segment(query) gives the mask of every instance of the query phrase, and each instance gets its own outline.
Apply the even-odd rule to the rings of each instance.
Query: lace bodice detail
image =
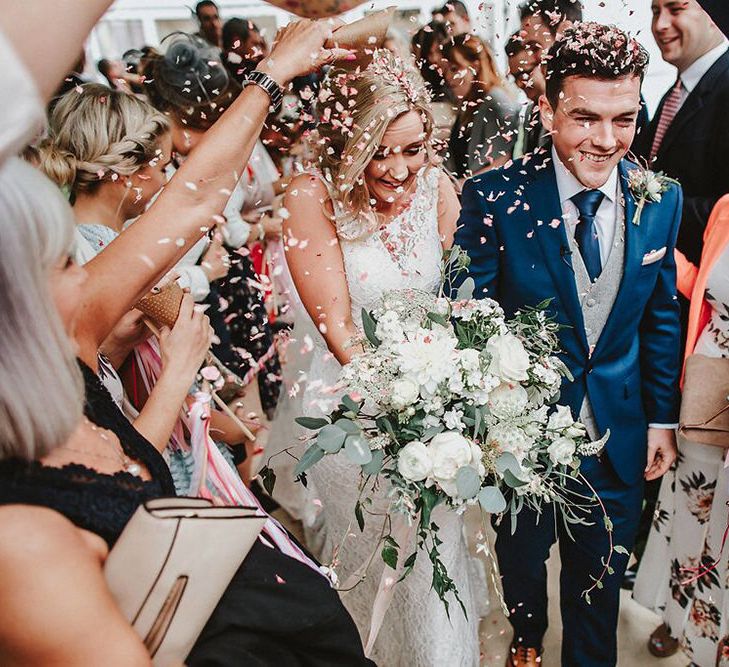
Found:
[[[152,478],[149,482],[127,472],[119,472],[113,475],[103,474],[81,464],[70,464],[59,468],[45,465],[36,461],[28,462],[17,459],[10,459],[0,462],[0,504],[28,504],[48,507],[61,513],[79,527],[96,533],[112,546],[139,505],[149,499],[175,495],[174,484],[164,460],[154,447],[138,433],[123,415],[107,390],[91,369],[81,363],[86,387],[85,413],[90,421],[117,434],[126,455],[145,464]]]
[[[440,283],[442,247],[438,225],[438,186],[441,171],[430,167],[418,176],[416,190],[408,207],[385,226],[369,234],[357,237],[353,225],[358,224],[335,207],[335,223],[337,227],[350,295],[353,321],[361,327],[361,309],[371,310],[386,292],[404,287],[435,291]],[[327,181],[317,174],[329,189]]]

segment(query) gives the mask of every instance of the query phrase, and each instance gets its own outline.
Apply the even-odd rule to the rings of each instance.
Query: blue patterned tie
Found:
[[[591,281],[595,281],[599,276],[602,270],[599,242],[595,225],[595,217],[605,194],[598,190],[585,190],[571,197],[579,212],[579,221],[575,230],[575,240],[578,246]]]

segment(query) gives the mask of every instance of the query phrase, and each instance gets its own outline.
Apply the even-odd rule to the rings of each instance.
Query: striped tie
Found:
[[[683,94],[683,84],[679,77],[667,97],[663,106],[651,149],[650,160],[652,162],[657,154],[667,131],[674,119],[680,108]]]

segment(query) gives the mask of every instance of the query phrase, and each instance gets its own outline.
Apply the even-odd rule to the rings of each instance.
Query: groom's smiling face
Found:
[[[640,92],[641,82],[639,76],[628,76],[612,80],[607,80],[571,75],[564,80],[555,109],[545,96],[540,97],[540,110],[544,127],[551,132],[553,143],[560,160],[583,185],[589,188],[599,188],[607,181],[611,173],[629,149],[635,136],[636,122],[640,106]]]

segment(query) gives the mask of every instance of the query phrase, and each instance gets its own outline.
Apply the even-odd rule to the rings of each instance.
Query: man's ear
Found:
[[[543,127],[550,133],[552,132],[553,126],[554,111],[546,95],[541,95],[539,99],[539,110]]]

